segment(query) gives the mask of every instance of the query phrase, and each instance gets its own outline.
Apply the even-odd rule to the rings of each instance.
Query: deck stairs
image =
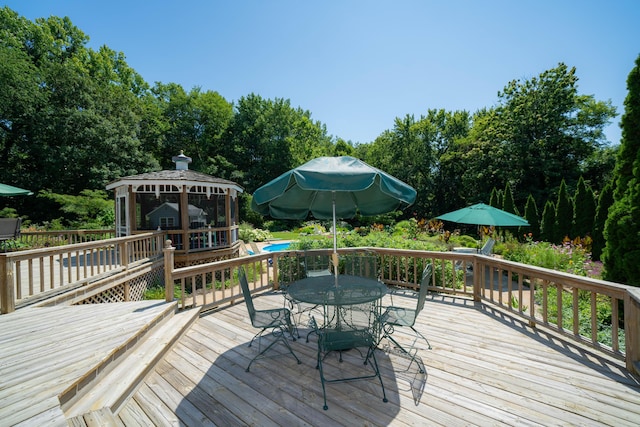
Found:
[[[114,356],[97,365],[59,396],[63,411],[70,424],[76,426],[104,425],[110,416],[114,416],[131,396],[145,376],[199,316],[200,309],[194,309],[177,312],[177,303],[167,304],[167,314],[152,324],[140,329],[137,335],[114,351]]]

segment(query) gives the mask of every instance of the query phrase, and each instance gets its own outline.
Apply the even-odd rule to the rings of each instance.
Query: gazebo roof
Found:
[[[190,170],[164,170],[123,177],[110,183],[106,187],[107,191],[118,187],[131,185],[135,187],[143,184],[200,186],[211,186],[234,189],[239,192],[243,192],[243,188],[238,184],[232,181],[215,177],[202,173]]]

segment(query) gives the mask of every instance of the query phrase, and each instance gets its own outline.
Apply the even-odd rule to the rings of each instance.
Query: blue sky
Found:
[[[512,80],[530,79],[562,62],[577,69],[579,93],[593,95],[600,101],[611,100],[620,115],[605,129],[610,142],[618,144],[620,139],[619,121],[627,91],[626,80],[640,51],[640,0],[595,1],[591,0],[487,0],[481,1],[357,0],[242,0],[224,1],[208,0],[100,1],[76,0],[16,0],[0,2],[28,19],[64,15],[91,38],[89,46],[96,49],[103,45],[126,54],[127,62],[148,82],[178,83],[188,90],[196,86],[218,92],[231,103],[253,92],[267,99],[288,98],[292,106],[311,111],[312,118],[325,124],[330,135],[355,142],[371,142],[385,130],[393,128],[395,118],[411,114],[418,118],[430,109],[475,111],[498,103],[497,93]]]

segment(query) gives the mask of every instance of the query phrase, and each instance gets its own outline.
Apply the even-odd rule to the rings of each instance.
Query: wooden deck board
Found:
[[[307,344],[305,340],[307,329],[301,328],[302,338],[291,345],[302,362],[301,366],[282,348],[276,348],[274,357],[255,362],[249,373],[244,370],[257,349],[246,346],[256,332],[251,326],[243,303],[210,313],[199,319],[148,378],[158,392],[162,383],[173,395],[163,403],[180,417],[186,407],[216,423],[217,414],[221,424],[272,425],[577,425],[596,425],[635,426],[640,420],[640,386],[636,378],[627,373],[622,363],[596,351],[579,346],[541,329],[533,329],[524,323],[490,307],[464,299],[431,295],[416,327],[428,337],[433,349],[418,351],[427,371],[426,384],[418,405],[414,401],[410,385],[399,371],[392,353],[377,352],[389,403],[382,403],[380,385],[375,380],[333,384],[327,387],[329,411],[322,410],[322,391],[316,366],[316,342],[313,336]],[[270,292],[255,298],[257,308],[282,307],[282,295]],[[416,300],[394,298],[394,304],[411,306]],[[355,365],[345,361],[344,369],[354,369]],[[194,420],[180,419],[187,424]]]
[[[381,387],[377,379],[327,385],[329,411],[322,410],[322,390],[316,365],[316,337],[304,340],[308,329],[301,324],[301,339],[290,344],[302,362],[300,366],[281,344],[274,348],[270,358],[255,361],[249,373],[244,370],[258,348],[246,346],[256,331],[251,327],[244,302],[217,310],[200,317],[155,367],[121,411],[115,415],[125,426],[148,425],[258,425],[265,426],[366,425],[370,426],[455,425],[592,425],[637,426],[640,422],[640,384],[624,368],[624,364],[592,349],[581,347],[541,328],[535,329],[490,306],[457,297],[430,295],[416,327],[427,336],[433,348],[418,350],[426,369],[426,378],[403,370],[406,361],[382,350],[376,352],[389,402],[383,404]],[[57,395],[152,319],[163,309],[156,301],[69,307],[25,308],[0,318],[0,425],[65,425],[64,415],[57,404]],[[254,298],[257,308],[283,307],[282,294],[268,291]],[[348,352],[342,365],[331,355],[326,364],[349,370],[362,369],[355,352]],[[414,305],[414,299],[394,297],[395,305]],[[408,335],[397,333],[399,341],[407,343]],[[420,395],[420,382],[425,382]]]
[[[65,419],[57,396],[125,342],[167,309],[167,305],[152,301],[127,303],[33,308],[24,308],[13,313],[0,316],[0,414],[1,425],[12,425],[31,419],[47,419],[52,425]]]

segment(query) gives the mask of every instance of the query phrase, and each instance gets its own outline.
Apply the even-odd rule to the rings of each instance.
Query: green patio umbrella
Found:
[[[394,177],[358,159],[347,156],[340,157],[319,157],[285,173],[260,187],[254,192],[251,206],[256,212],[279,219],[291,219],[302,220],[307,218],[309,214],[318,219],[333,219],[334,264],[337,260],[336,218],[352,218],[358,213],[367,216],[382,214],[405,208],[413,204],[416,197],[415,189]]]
[[[528,222],[522,217],[482,203],[470,206],[435,217],[442,220],[466,224],[497,226],[529,226]]]
[[[33,193],[29,190],[27,190],[16,187],[10,185],[2,184],[0,182],[0,196],[9,196],[28,195],[32,195]]]

